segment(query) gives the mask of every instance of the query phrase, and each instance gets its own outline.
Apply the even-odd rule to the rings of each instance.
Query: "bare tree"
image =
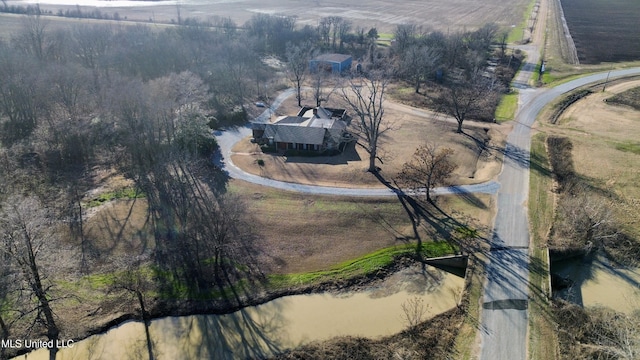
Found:
[[[339,47],[340,51],[342,51],[345,40],[350,31],[352,27],[352,23],[349,21],[345,19],[341,20],[338,25],[337,23],[338,29],[338,33],[340,38]]]
[[[498,95],[496,90],[492,88],[492,83],[487,79],[483,78],[480,73],[476,73],[469,79],[454,80],[445,85],[439,96],[436,97],[437,111],[452,116],[457,122],[458,126],[456,132],[462,133],[462,126],[464,121],[471,117],[477,116],[481,116],[490,109]]]
[[[223,62],[224,70],[229,77],[228,90],[231,90],[235,98],[236,103],[243,104],[248,92],[247,81],[246,76],[249,71],[250,63],[250,58],[257,56],[252,50],[238,43],[228,43],[222,50],[224,53]]]
[[[399,178],[401,184],[417,192],[424,190],[428,202],[432,203],[431,191],[434,187],[446,184],[446,182],[457,167],[451,158],[454,152],[449,148],[439,148],[432,143],[428,143],[419,147],[415,152],[412,159],[404,164],[401,172]]]
[[[402,57],[400,65],[401,67],[401,72],[414,83],[415,92],[419,94],[421,84],[427,80],[429,76],[433,72],[440,57],[438,51],[428,46],[415,44],[408,47]]]
[[[9,307],[9,294],[11,286],[11,281],[9,265],[10,259],[4,251],[0,253],[0,339],[6,341],[10,335],[10,325],[5,319],[6,314]],[[6,358],[5,353],[6,347],[0,345],[0,358]]]
[[[411,44],[415,41],[418,29],[415,24],[401,24],[396,27],[394,34],[395,45],[397,50],[399,54],[403,54],[409,46]]]
[[[289,76],[289,80],[295,84],[297,93],[296,97],[299,107],[301,107],[302,94],[301,92],[302,84],[304,81],[308,72],[309,62],[312,52],[312,45],[310,42],[306,42],[299,45],[295,45],[291,43],[287,44],[286,56],[287,60],[287,72]]]
[[[401,305],[403,312],[403,319],[409,328],[413,328],[421,323],[430,310],[430,306],[427,304],[425,304],[423,299],[417,296],[409,299]]]
[[[327,17],[322,17],[318,25],[318,31],[320,35],[321,40],[324,44],[325,46],[329,46],[331,27],[331,19]]]
[[[118,267],[127,269],[116,278],[112,288],[108,291],[117,290],[123,290],[134,296],[140,308],[141,316],[145,329],[145,334],[148,359],[151,360],[155,359],[154,352],[154,345],[151,337],[150,330],[151,317],[146,308],[146,294],[153,289],[153,284],[152,280],[147,278],[140,270],[140,262],[135,260],[124,264]]]
[[[330,16],[329,19],[332,26],[332,49],[336,50],[336,42],[338,37],[340,25],[345,21],[342,17],[338,16]]]
[[[312,87],[313,97],[318,108],[323,103],[328,101],[331,95],[337,90],[338,84],[338,78],[330,73],[321,69],[319,69],[312,74]]]
[[[32,197],[12,196],[4,202],[0,216],[0,229],[3,240],[3,251],[17,268],[23,281],[28,287],[30,296],[35,303],[36,316],[31,326],[42,325],[46,331],[47,339],[57,344],[60,332],[51,303],[51,295],[50,290],[52,285],[48,283],[41,260],[49,252],[54,248],[53,231],[50,214],[38,199]],[[54,346],[50,350],[50,359],[55,360],[58,349]]]
[[[47,90],[41,80],[38,71],[34,72],[30,62],[20,58],[15,54],[10,53],[5,56],[0,56],[0,91],[0,114],[4,114],[6,118],[2,125],[2,130],[0,138],[6,146],[30,136],[38,124],[44,108],[48,105]]]
[[[554,238],[561,242],[559,245],[570,247],[592,247],[596,249],[608,244],[614,243],[621,235],[620,226],[616,220],[611,207],[603,200],[594,195],[590,196],[586,193],[584,189],[577,191],[573,188],[574,194],[562,196],[559,202],[558,209],[559,220],[554,227]]]
[[[77,26],[73,28],[71,32],[72,38],[72,42],[71,51],[78,61],[85,67],[92,70],[94,83],[94,87],[98,89],[98,71],[100,66],[104,66],[105,59],[114,37],[113,31],[109,26],[103,25],[85,26]]]
[[[15,45],[27,54],[34,56],[37,59],[41,61],[45,59],[47,48],[47,37],[46,28],[49,23],[38,15],[29,15],[23,18],[22,27],[16,38],[13,39]]]
[[[507,44],[508,35],[509,35],[507,31],[503,31],[499,33],[498,38],[499,45],[501,58],[502,59],[504,58],[506,54]]]
[[[358,143],[363,146],[369,155],[369,164],[368,171],[373,172],[377,172],[377,168],[375,164],[378,154],[381,137],[392,128],[391,124],[384,116],[384,103],[389,79],[383,74],[372,74],[371,78],[353,78],[349,80],[348,86],[342,89],[342,96],[349,108],[355,115],[355,122],[354,126],[358,137]]]

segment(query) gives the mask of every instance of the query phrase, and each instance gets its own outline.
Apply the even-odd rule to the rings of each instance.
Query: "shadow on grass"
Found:
[[[503,148],[487,145],[486,141],[477,138],[470,134],[462,132],[464,135],[470,138],[474,141],[480,152],[491,150],[496,151],[504,156],[504,163],[511,163],[518,167],[526,168],[527,167],[543,176],[548,177],[552,175],[551,169],[545,164],[546,160],[540,155],[535,153],[531,154],[531,152],[509,143]]]
[[[468,242],[456,235],[464,230],[468,230],[476,235],[478,234],[469,228],[466,223],[457,219],[443,210],[434,202],[428,202],[420,200],[413,196],[406,194],[395,181],[392,183],[386,179],[378,172],[373,173],[379,181],[394,192],[406,213],[412,225],[414,237],[417,241],[416,250],[418,255],[422,249],[423,241],[421,233],[426,234],[429,239],[433,241],[446,241],[459,248],[461,253],[468,253],[477,251],[479,247],[472,241]],[[460,189],[459,193],[464,200],[472,204],[482,204],[481,208],[486,208],[482,202],[474,195]],[[419,260],[424,260],[419,257]]]

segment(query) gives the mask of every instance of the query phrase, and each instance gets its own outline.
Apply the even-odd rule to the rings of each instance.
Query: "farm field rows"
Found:
[[[339,1],[316,1],[312,2],[289,0],[227,0],[221,1],[185,0],[180,2],[180,15],[182,19],[193,17],[206,20],[215,16],[232,18],[237,24],[242,24],[257,13],[292,16],[297,17],[297,24],[316,26],[320,17],[340,16],[353,22],[355,27],[377,27],[379,32],[392,32],[398,24],[412,23],[445,32],[449,30],[473,29],[490,22],[494,22],[505,27],[520,23],[523,12],[530,0],[515,0],[508,3],[498,0],[473,1],[465,0],[439,1],[434,0],[393,2],[378,0],[364,2],[351,0]],[[177,19],[178,8],[175,1],[159,1],[154,5],[120,7],[111,5],[100,5],[104,11],[111,14],[117,11],[122,18],[126,17],[130,20],[165,22]],[[55,13],[60,9],[75,8],[77,3],[94,5],[96,1],[84,2],[57,0],[34,1],[30,0],[6,1],[10,5],[26,5],[38,3],[42,9],[51,10]],[[89,9],[94,7],[79,6],[84,9]]]
[[[577,49],[580,64],[596,64],[604,62],[615,62],[636,60],[640,59],[640,39],[637,35],[640,31],[640,3],[636,0],[616,0],[612,1],[594,0],[561,0],[568,27]]]

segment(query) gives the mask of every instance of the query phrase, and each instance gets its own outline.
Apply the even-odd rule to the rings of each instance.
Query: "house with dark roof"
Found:
[[[332,53],[333,54],[326,54],[320,55],[310,60],[309,64],[309,68],[310,72],[314,73],[318,71],[324,71],[339,74],[350,69],[352,64],[352,57],[348,55]]]
[[[338,150],[342,150],[347,142],[353,141],[353,137],[347,130],[350,120],[344,109],[335,109],[320,107],[313,108],[309,107],[303,107],[296,116],[281,116],[272,123],[252,123],[253,137],[257,143],[270,144],[280,151],[293,150],[299,150],[319,152]]]

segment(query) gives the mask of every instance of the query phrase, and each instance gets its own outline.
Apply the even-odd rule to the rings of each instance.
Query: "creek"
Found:
[[[160,318],[151,321],[150,329],[155,359],[231,359],[264,358],[313,341],[321,341],[337,336],[360,336],[374,338],[398,333],[407,327],[403,305],[413,298],[420,297],[427,306],[425,318],[437,315],[455,307],[464,285],[464,279],[427,265],[426,272],[417,267],[403,270],[393,275],[380,284],[364,291],[355,291],[336,294],[313,294],[282,297],[258,306],[248,307],[228,315],[198,315]],[[75,343],[73,348],[62,349],[57,355],[57,360],[86,359],[131,359],[148,358],[144,325],[137,321],[129,321],[111,329],[105,333],[93,336]],[[43,360],[48,359],[47,349],[40,349],[15,359]]]

